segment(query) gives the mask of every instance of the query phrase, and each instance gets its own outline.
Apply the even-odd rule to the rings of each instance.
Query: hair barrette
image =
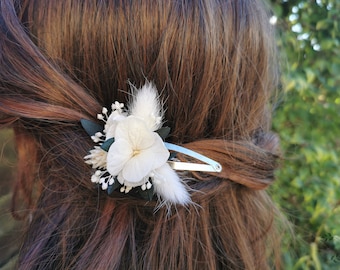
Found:
[[[158,92],[154,85],[148,82],[141,88],[132,90],[132,100],[125,109],[124,103],[114,102],[111,106],[111,113],[105,106],[97,117],[98,119],[104,122],[104,126],[82,118],[81,123],[83,127],[97,145],[84,157],[86,163],[96,170],[91,177],[91,181],[99,185],[110,194],[116,190],[125,193],[135,194],[150,201],[156,195],[167,204],[171,203],[184,205],[191,202],[190,196],[184,183],[174,170],[185,171],[220,172],[222,168],[219,163],[207,157],[189,149],[171,143],[165,142],[165,138],[169,135],[170,127],[163,127],[163,109],[158,96]],[[169,151],[186,155],[205,163],[180,162],[173,158]]]

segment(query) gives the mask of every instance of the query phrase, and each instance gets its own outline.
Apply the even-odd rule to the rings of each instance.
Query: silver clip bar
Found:
[[[168,143],[164,143],[168,150],[170,150],[181,153],[188,156],[192,157],[205,163],[207,164],[203,164],[193,163],[184,162],[168,161],[168,164],[175,170],[199,171],[206,172],[221,172],[222,168],[221,164],[207,157],[189,149],[174,144]]]

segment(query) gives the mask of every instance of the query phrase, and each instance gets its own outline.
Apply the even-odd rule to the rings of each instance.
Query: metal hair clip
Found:
[[[181,153],[194,158],[203,162],[207,164],[190,163],[186,162],[168,161],[168,163],[171,167],[171,168],[175,170],[190,171],[213,172],[221,172],[222,168],[221,164],[207,157],[196,152],[180,146],[174,144],[168,143],[164,143],[167,149],[170,150]]]

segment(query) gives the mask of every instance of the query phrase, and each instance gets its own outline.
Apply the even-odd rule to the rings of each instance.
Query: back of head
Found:
[[[268,252],[277,242],[274,224],[275,208],[263,189],[273,182],[278,155],[278,139],[270,133],[271,102],[277,83],[277,72],[273,34],[264,6],[258,0],[230,1],[226,0],[196,1],[122,1],[106,0],[102,1],[80,0],[69,1],[3,0],[0,5],[0,124],[12,126],[15,130],[19,162],[15,201],[24,201],[30,218],[18,264],[20,269],[265,269],[269,267]],[[172,129],[167,141],[189,148],[220,162],[223,168],[222,173],[183,173],[182,178],[188,183],[193,204],[185,206],[173,206],[171,216],[164,207],[154,211],[157,204],[117,193],[110,197],[95,188],[90,180],[92,170],[82,159],[94,144],[79,124],[81,118],[94,120],[103,105],[109,107],[113,101],[127,102],[130,84],[140,87],[147,80],[153,81],[164,101],[166,125]]]

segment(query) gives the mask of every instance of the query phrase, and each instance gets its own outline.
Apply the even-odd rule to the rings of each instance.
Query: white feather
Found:
[[[133,99],[129,106],[130,114],[143,119],[151,130],[154,131],[158,129],[162,126],[163,113],[161,104],[158,95],[157,89],[153,83],[147,82],[143,87],[133,92]]]
[[[185,205],[191,202],[190,196],[186,188],[179,177],[175,171],[171,168],[167,163],[155,170],[155,174],[153,183],[155,191],[165,202],[165,203],[169,203]]]

